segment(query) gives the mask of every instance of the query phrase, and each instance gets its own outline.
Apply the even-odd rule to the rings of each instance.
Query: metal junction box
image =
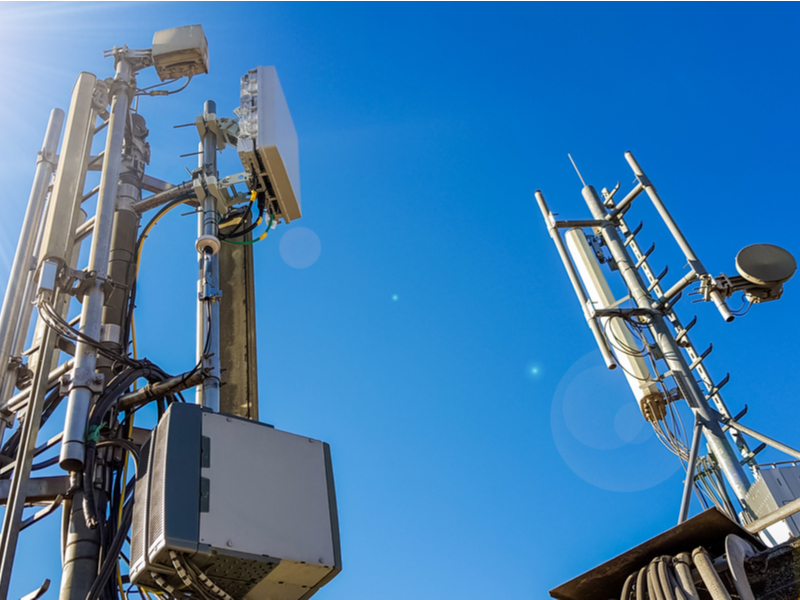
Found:
[[[236,112],[239,117],[238,153],[241,161],[251,179],[250,188],[267,195],[277,219],[287,222],[301,217],[298,141],[296,131],[275,68],[271,66],[260,66],[241,77],[240,105]]]
[[[158,590],[158,578],[179,590],[185,586],[171,559],[170,550],[190,562],[215,584],[237,600],[299,600],[308,598],[341,570],[338,524],[329,447],[323,442],[277,430],[260,423],[207,411],[194,404],[173,403],[143,446],[136,488],[131,543],[131,582]]]
[[[745,496],[745,500],[758,518],[763,517],[777,509],[800,497],[800,466],[783,466],[774,468],[761,468],[757,479]],[[795,536],[800,535],[800,515],[796,514],[767,528],[768,532],[775,542],[779,544]]]
[[[207,40],[201,25],[190,25],[156,32],[153,38],[152,51],[153,62],[159,77],[163,81],[171,79],[208,73],[209,56]]]

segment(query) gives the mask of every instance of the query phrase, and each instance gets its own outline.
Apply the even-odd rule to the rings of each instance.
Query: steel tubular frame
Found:
[[[6,430],[19,421],[17,456],[1,464],[0,504],[6,504],[0,532],[0,600],[7,598],[20,531],[55,511],[65,497],[62,548],[63,570],[60,593],[61,600],[84,600],[98,572],[100,529],[91,529],[81,501],[86,488],[80,486],[89,411],[106,385],[101,374],[110,374],[114,353],[127,354],[127,338],[117,334],[128,317],[126,307],[121,315],[118,302],[106,304],[108,291],[131,290],[130,267],[113,254],[132,255],[140,214],[175,198],[195,195],[195,180],[174,186],[144,174],[147,132],[142,119],[138,130],[130,106],[136,92],[135,73],[150,64],[144,51],[116,47],[106,54],[115,58],[115,79],[100,80],[90,73],[81,73],[75,83],[59,155],[58,142],[66,116],[59,108],[52,111],[39,158],[0,317],[0,361],[9,361],[0,368],[0,447]],[[219,410],[219,255],[199,250],[201,305],[210,312],[211,328],[203,328],[201,365],[186,374],[166,379],[117,398],[125,411],[177,391],[200,385],[204,405]],[[68,398],[63,432],[37,447],[43,413],[63,395]],[[35,456],[61,443],[59,464],[70,476],[30,478]],[[216,137],[208,129],[202,143],[201,180],[217,178]],[[217,238],[218,208],[215,196],[207,190],[201,206],[201,233]],[[79,330],[73,337],[55,317],[66,320],[73,295],[82,301],[81,317],[68,325]],[[77,270],[82,241],[91,242],[88,268]],[[16,379],[26,356],[31,381],[27,388]],[[87,171],[99,171],[101,183],[86,193]],[[31,328],[34,304],[39,307],[31,346],[26,351],[24,345]],[[47,506],[23,522],[24,508],[45,502]],[[93,138],[104,131],[105,147],[92,156]],[[95,214],[88,218],[81,205],[97,200]],[[204,119],[215,119],[213,102],[205,106]],[[61,343],[62,338],[77,339],[73,349]],[[62,347],[75,357],[61,358]],[[154,193],[142,201],[141,189]],[[82,285],[68,290],[77,277]],[[96,501],[104,512],[105,499]]]
[[[92,143],[88,125],[97,117],[91,100],[97,78],[85,73],[79,76],[75,87],[55,179],[47,204],[47,214],[37,233],[37,241],[27,260],[40,262],[46,256],[72,265],[78,254],[73,251],[74,237],[72,232],[80,220],[80,202],[76,211],[76,196],[81,195],[85,174],[85,158]],[[25,410],[26,417],[21,421],[21,437],[9,490],[0,541],[0,600],[7,597],[22,518],[41,419],[30,416],[41,414],[46,391],[50,385],[51,366],[58,356],[55,347],[55,334],[40,318],[37,324],[32,353],[29,360],[33,375],[28,401],[17,410]],[[7,328],[3,333],[3,347],[14,353],[21,351],[32,314],[32,306],[28,302],[23,304],[15,332]],[[15,377],[5,377],[2,390],[3,401],[7,400],[16,383]],[[29,299],[32,292],[33,273],[26,275],[24,297]],[[67,303],[55,297],[55,305],[64,307]],[[39,200],[32,195],[31,202],[35,205]]]
[[[607,343],[601,331],[599,337],[593,327],[599,314],[587,305],[585,292],[570,257],[566,252],[559,230],[563,227],[593,228],[598,232],[617,265],[633,300],[638,308],[652,313],[646,325],[655,344],[660,347],[668,368],[667,375],[672,376],[696,417],[688,474],[679,519],[686,519],[694,475],[694,464],[699,444],[698,435],[702,432],[735,494],[742,502],[750,484],[740,463],[748,464],[755,474],[755,464],[747,443],[736,427],[719,392],[722,385],[715,385],[702,362],[711,349],[699,354],[687,335],[695,320],[684,328],[673,308],[681,291],[693,282],[710,276],[669,213],[648,177],[629,151],[625,156],[638,180],[635,187],[615,206],[613,199],[614,194],[604,190],[605,202],[601,201],[593,187],[583,187],[583,195],[592,215],[592,220],[556,221],[548,208],[540,191],[535,192],[537,201],[591,328],[603,353],[607,366],[611,366]],[[652,251],[642,252],[635,238],[641,227],[632,232],[623,217],[634,201],[644,190],[651,200],[689,262],[692,270],[665,293],[660,284],[666,272],[656,275],[647,261]],[[711,293],[711,297],[726,322],[733,318],[720,294]],[[742,459],[737,458],[721,426],[725,422]],[[701,391],[693,373],[702,381],[706,393]],[[675,329],[673,335],[666,326],[667,321]],[[712,400],[716,411],[708,405]]]

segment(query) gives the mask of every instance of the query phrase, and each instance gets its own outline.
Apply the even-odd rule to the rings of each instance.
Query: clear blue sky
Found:
[[[588,329],[532,196],[542,188],[553,210],[566,217],[588,217],[567,152],[571,152],[589,184],[630,189],[633,178],[622,153],[632,149],[711,272],[734,273],[734,254],[748,243],[771,242],[797,253],[798,92],[796,35],[800,10],[796,4],[343,4],[185,3],[0,3],[0,161],[4,172],[0,234],[0,289],[4,289],[49,109],[66,106],[80,70],[111,77],[112,65],[101,53],[114,45],[149,48],[154,30],[201,22],[209,41],[212,70],[175,97],[146,99],[139,107],[151,130],[151,175],[178,183],[196,161],[177,157],[197,148],[193,130],[171,128],[194,120],[206,99],[215,99],[221,116],[237,107],[239,77],[257,64],[276,66],[299,135],[304,218],[275,230],[256,251],[261,418],[277,427],[328,441],[332,448],[340,514],[344,571],[317,595],[321,600],[543,598],[548,590],[675,524],[683,476],[671,455],[637,424],[617,418],[633,400],[620,374],[603,372]],[[797,446],[800,285],[792,280],[781,302],[754,307],[746,317],[725,325],[711,306],[682,301],[685,320],[698,313],[697,345],[715,344],[706,365],[718,379],[732,371],[725,398],[734,413],[749,404],[747,424]],[[139,305],[140,353],[176,373],[194,366],[195,220],[174,212],[157,227],[145,246]],[[24,532],[11,592],[17,598],[50,577],[58,582],[58,515]],[[659,242],[652,263],[680,274],[682,263],[643,198],[630,217],[646,221],[641,238]],[[291,235],[312,240],[319,238],[319,259],[307,268],[294,268],[281,258],[281,242],[292,263]],[[242,170],[229,149],[220,157],[223,174]]]

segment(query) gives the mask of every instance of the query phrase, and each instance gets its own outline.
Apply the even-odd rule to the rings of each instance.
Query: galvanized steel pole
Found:
[[[712,410],[699,387],[680,348],[671,334],[662,315],[653,309],[655,302],[648,292],[622,240],[616,227],[608,221],[608,225],[600,228],[600,233],[614,260],[630,292],[631,297],[639,308],[651,311],[647,326],[664,357],[681,392],[703,426],[704,434],[713,453],[738,499],[743,500],[750,484],[744,471],[728,440],[725,436],[716,417],[716,412]],[[582,191],[582,195],[594,218],[600,221],[606,220],[608,213],[593,186],[585,186]]]
[[[581,283],[580,278],[573,264],[565,245],[555,224],[554,218],[548,207],[541,191],[537,189],[535,196],[551,236],[555,244],[560,257],[566,270],[587,321],[588,325],[594,336],[607,368],[615,369],[617,365],[614,357],[609,348],[604,335],[597,321],[589,311],[589,299]]]
[[[123,56],[118,56],[114,81],[112,88],[111,112],[109,122],[89,263],[89,270],[95,273],[95,278],[84,295],[80,326],[81,333],[95,340],[100,340],[102,314],[104,301],[104,283],[108,276],[111,240],[122,157],[123,143],[131,96],[130,86],[133,73],[131,66]],[[79,340],[76,348],[75,365],[65,421],[64,437],[60,457],[60,466],[69,471],[78,471],[83,467],[85,430],[93,395],[100,381],[96,373],[97,349]]]
[[[702,423],[696,418],[695,421],[689,455],[686,468],[686,476],[679,515],[678,524],[682,523],[687,519],[691,500],[691,493],[694,486],[695,472],[695,467],[699,450],[700,441],[702,430]]]
[[[44,359],[41,363],[32,383],[31,394],[27,415],[22,425],[17,457],[0,535],[0,600],[6,600],[10,582],[25,501],[26,490],[29,479],[36,446],[36,442],[41,422],[40,416],[43,408],[45,395],[48,383],[47,371],[43,366],[54,353],[55,333],[48,327],[45,332],[41,354]]]
[[[21,311],[23,311],[27,280],[34,266],[32,261],[38,234],[41,230],[41,222],[48,186],[56,165],[56,153],[65,115],[61,109],[52,109],[41,150],[38,154],[37,165],[25,215],[0,314],[0,361],[0,389],[5,392],[0,398],[0,402],[4,401],[13,389],[13,385],[7,386],[5,381],[12,379],[16,384],[16,377],[12,377],[11,370],[15,365],[6,362],[12,358]],[[0,415],[0,441],[2,439],[9,415]]]
[[[658,194],[655,187],[647,177],[631,152],[629,151],[624,154],[626,159],[640,183],[643,187],[684,254],[692,270],[700,277],[710,276],[708,272],[694,252],[690,245]],[[734,320],[734,316],[726,305],[724,297],[718,291],[714,290],[710,294],[712,300],[725,321],[730,322]]]
[[[218,412],[220,404],[220,307],[219,274],[219,229],[218,225],[220,218],[216,199],[206,187],[198,215],[198,237],[196,248],[199,254],[198,263],[198,321],[197,325],[198,353],[198,361],[206,370],[207,375],[196,394],[196,403]],[[200,157],[200,165],[204,177],[217,180],[217,166],[216,162],[217,142],[215,133],[206,125],[202,140],[202,153]],[[204,106],[203,120],[215,119],[215,102],[208,100]]]
[[[111,91],[111,106],[89,262],[89,271],[95,272],[95,278],[84,295],[80,324],[80,332],[92,339],[100,341],[105,300],[105,282],[109,275],[109,267],[126,128],[128,120],[133,69],[124,56],[117,56],[116,72]],[[84,461],[84,443],[88,416],[96,391],[102,387],[103,379],[97,372],[97,350],[91,345],[79,340],[76,346],[75,363],[68,402],[60,460],[61,467],[72,472],[82,470]],[[88,529],[83,510],[84,490],[77,490],[72,498],[68,532],[65,544],[64,561],[59,598],[63,600],[84,600],[97,574],[101,540],[99,529]],[[99,498],[98,505],[103,507],[105,499]]]

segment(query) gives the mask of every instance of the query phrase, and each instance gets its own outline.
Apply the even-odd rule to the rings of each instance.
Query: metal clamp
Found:
[[[116,285],[110,278],[99,278],[94,270],[86,272],[65,267],[63,276],[66,280],[66,292],[81,301],[89,289],[100,283],[102,286],[103,293],[106,297],[110,295]]]
[[[115,63],[123,59],[132,65],[133,70],[137,71],[153,65],[152,49],[129,49],[124,43],[122,47],[116,46],[109,50],[105,50],[103,53],[104,58],[114,57]]]
[[[104,80],[96,80],[92,95],[92,108],[99,112],[105,111],[110,103],[109,93],[110,89],[110,83]]]
[[[59,381],[59,394],[66,397],[73,389],[80,388],[85,388],[96,394],[100,394],[104,388],[104,376],[100,373],[94,373],[84,378],[67,374],[63,375]]]
[[[226,206],[226,195],[222,191],[222,183],[216,176],[207,174],[200,169],[197,169],[192,172],[192,186],[198,199],[202,200],[205,196],[212,196],[215,200],[215,210],[221,215],[224,211],[220,209]]]
[[[222,297],[222,292],[220,289],[216,289],[209,286],[207,289],[207,292],[202,291],[198,293],[198,300],[203,301],[216,301]]]
[[[234,121],[236,140],[238,143],[238,123],[229,118],[223,118],[217,119],[216,114],[211,113],[205,118],[201,115],[196,118],[195,123],[201,141],[208,130],[214,134],[216,139],[217,149],[221,152],[226,146],[226,140],[230,140],[234,129],[229,122]]]

